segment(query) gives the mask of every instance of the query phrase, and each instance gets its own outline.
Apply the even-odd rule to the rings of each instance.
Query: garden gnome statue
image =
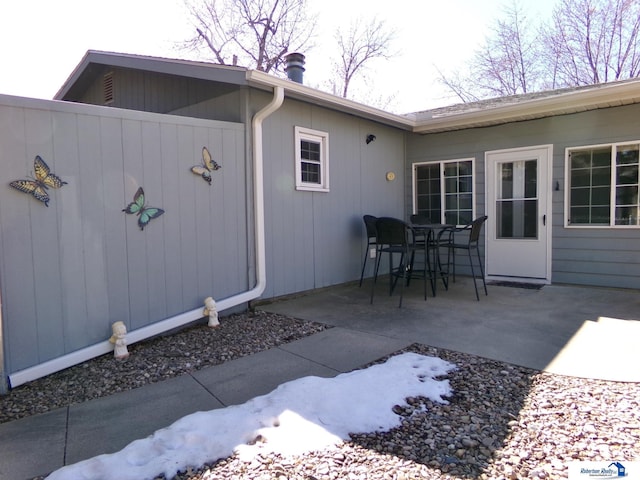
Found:
[[[127,330],[125,325],[121,320],[112,324],[112,331],[113,333],[109,340],[114,346],[114,358],[121,360],[126,359],[129,355],[127,348],[126,336]]]
[[[220,325],[218,318],[216,303],[212,297],[207,297],[204,301],[205,307],[203,311],[203,315],[209,317],[208,326],[213,328]]]

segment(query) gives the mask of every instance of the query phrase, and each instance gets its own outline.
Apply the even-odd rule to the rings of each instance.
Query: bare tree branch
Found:
[[[315,30],[315,17],[309,15],[305,0],[184,0],[193,24],[196,35],[185,43],[191,50],[211,52],[219,64],[231,64],[236,57],[248,67],[267,72],[272,72],[280,68],[287,53],[305,50],[312,47],[312,36]]]
[[[502,96],[556,88],[584,85],[636,77],[640,74],[640,0],[560,0],[553,12],[550,23],[534,30],[515,0],[506,11],[506,18],[497,21],[485,43],[476,53],[469,66],[470,73],[467,77],[448,78],[440,72],[440,82],[464,101],[474,97]]]
[[[438,74],[438,82],[447,88],[464,103],[473,102],[481,99],[471,91],[467,87],[469,83],[467,78],[462,78],[460,72],[454,72],[449,75],[445,75],[441,70],[436,67]]]
[[[334,33],[340,52],[340,58],[337,64],[338,81],[341,86],[341,96],[347,98],[349,87],[355,75],[362,71],[367,63],[376,58],[389,58],[392,54],[389,50],[395,35],[394,31],[387,28],[385,22],[374,18],[369,23],[365,24],[360,20],[355,20],[345,34],[339,29]]]
[[[470,63],[468,76],[463,77],[457,72],[454,77],[447,76],[439,71],[439,82],[447,87],[464,102],[472,101],[482,98],[504,96],[525,93],[541,87],[543,70],[537,45],[538,33],[534,24],[530,22],[522,8],[514,1],[505,10],[504,19],[497,19],[484,43],[476,52]]]
[[[636,77],[639,73],[640,17],[640,2],[636,0],[562,0],[554,10],[553,25],[547,32],[545,44],[558,53],[559,81],[566,86],[584,85]]]

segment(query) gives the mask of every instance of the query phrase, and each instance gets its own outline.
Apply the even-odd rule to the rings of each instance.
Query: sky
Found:
[[[411,353],[391,357],[386,363],[339,375],[333,378],[306,377],[282,384],[268,395],[256,397],[243,404],[189,415],[146,438],[134,441],[119,452],[101,455],[60,469],[52,473],[46,480],[75,480],[79,479],[124,480],[154,479],[161,474],[172,479],[178,471],[184,471],[190,466],[196,468],[220,458],[225,458],[236,452],[244,461],[250,461],[258,454],[302,455],[308,452],[330,448],[349,438],[349,433],[369,433],[388,430],[401,424],[402,417],[392,411],[395,405],[406,405],[406,397],[422,396],[443,404],[452,393],[448,379],[437,379],[457,367],[438,358]],[[260,435],[261,441],[253,442]]]
[[[97,50],[185,59],[186,53],[176,48],[177,44],[191,36],[192,30],[182,0],[111,0],[105,3],[92,0],[27,0],[3,2],[0,33],[0,94],[51,99],[81,60],[87,50]],[[393,58],[372,63],[367,73],[368,83],[358,86],[373,99],[382,99],[390,112],[403,113],[458,103],[457,99],[437,84],[438,70],[446,72],[462,68],[481,43],[509,0],[369,0],[308,0],[309,6],[319,17],[316,46],[312,51],[306,52],[305,85],[320,87],[331,75],[332,36],[336,28],[343,28],[356,18],[368,19],[376,16],[397,32],[393,46]],[[556,0],[519,0],[531,17],[548,16]]]

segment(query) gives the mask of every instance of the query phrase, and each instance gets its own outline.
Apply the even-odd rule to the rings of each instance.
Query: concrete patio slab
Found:
[[[250,356],[227,362],[214,368],[204,369],[193,373],[194,378],[226,406],[241,404],[256,396],[267,394],[285,382],[306,376],[332,377],[340,372],[277,348],[273,348]]]
[[[0,479],[15,480],[30,479],[47,473],[64,465],[64,460],[67,418],[67,408],[60,408],[50,412],[18,420],[0,425]]]
[[[319,333],[311,337],[307,337],[281,346],[281,349],[312,360],[340,372],[348,372],[390,354],[409,346],[412,342],[404,340],[399,340],[380,335],[354,331],[344,328],[336,327]]]
[[[583,362],[584,355],[578,355],[577,342],[570,343],[586,321],[595,321],[602,317],[626,320],[631,326],[640,324],[640,294],[637,290],[548,285],[538,290],[488,285],[488,296],[480,294],[480,301],[476,301],[472,280],[468,277],[460,277],[446,290],[439,284],[437,294],[424,301],[421,282],[414,282],[405,290],[402,308],[398,308],[398,295],[389,296],[386,279],[379,280],[372,304],[370,300],[372,283],[369,278],[360,289],[356,283],[337,286],[258,305],[259,309],[406,342],[413,342],[466,353],[540,370],[607,380],[640,381],[640,370],[628,367],[640,364],[640,349],[625,348],[613,355],[605,349],[582,348],[585,353],[589,350],[589,361],[598,368],[588,369]]]
[[[605,378],[610,380],[625,381],[632,379],[640,382],[640,322],[602,317],[595,321],[585,321],[580,328],[563,349],[545,369],[550,372],[558,374],[585,377]]]
[[[75,405],[69,407],[69,421],[65,464],[71,464],[101,454],[118,451],[134,440],[148,436],[158,429],[163,428],[186,415],[191,413],[219,408],[223,406],[189,375],[183,375],[178,377],[118,394]]]

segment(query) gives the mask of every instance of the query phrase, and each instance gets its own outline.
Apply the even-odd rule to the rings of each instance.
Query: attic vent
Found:
[[[104,104],[107,105],[112,104],[114,99],[113,84],[113,72],[108,72],[110,73],[105,74],[103,80],[103,92]]]

